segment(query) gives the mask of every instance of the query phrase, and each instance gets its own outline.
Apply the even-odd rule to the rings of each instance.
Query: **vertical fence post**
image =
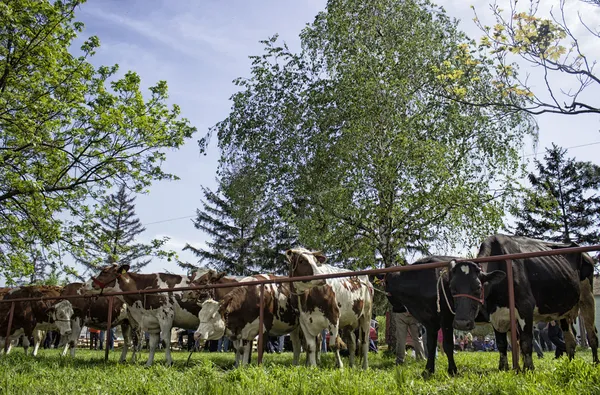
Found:
[[[8,347],[9,349],[11,338],[10,340],[11,329],[13,320],[15,305],[15,304],[14,300],[11,304],[9,312],[8,324],[4,347],[5,355],[8,351]]]
[[[511,337],[512,359],[513,369],[519,370],[519,347],[517,343],[517,333],[516,320],[515,307],[514,284],[514,280],[512,263],[512,259],[506,259],[506,270],[508,286],[509,313],[510,323]]]
[[[263,334],[264,330],[264,284],[260,284],[260,300],[259,321],[258,344],[258,355],[257,364],[259,365],[262,363],[264,346],[264,338]]]
[[[107,327],[105,341],[105,362],[108,361],[109,357],[109,341],[112,337],[110,330],[111,330],[112,317],[113,305],[113,300],[114,296],[108,296],[108,312]]]

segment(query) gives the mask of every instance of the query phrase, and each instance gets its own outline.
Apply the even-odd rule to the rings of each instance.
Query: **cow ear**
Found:
[[[218,281],[219,280],[227,275],[227,272],[224,271],[219,273],[215,276],[214,277],[214,281]]]
[[[317,259],[318,262],[322,264],[326,262],[327,258],[321,251],[315,251],[317,252],[312,252],[313,256]]]
[[[496,270],[488,273],[481,273],[480,276],[480,281],[485,285],[491,286],[500,283],[507,276],[504,272]]]
[[[129,271],[130,267],[129,265],[125,264],[123,265],[121,265],[118,269],[118,273],[120,274],[124,274]]]
[[[455,267],[457,263],[455,259],[453,259],[449,262],[448,267],[451,272]]]
[[[285,253],[286,257],[288,260],[291,259],[292,255],[293,255],[293,251],[290,249],[288,249]]]

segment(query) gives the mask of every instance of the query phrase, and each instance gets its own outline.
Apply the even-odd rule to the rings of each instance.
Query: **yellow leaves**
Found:
[[[481,47],[490,48],[491,46],[491,42],[488,36],[483,36],[480,41],[480,45]]]

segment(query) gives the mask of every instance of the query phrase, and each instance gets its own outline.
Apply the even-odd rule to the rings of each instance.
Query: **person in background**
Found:
[[[321,343],[321,351],[322,353],[326,353],[327,351],[327,329],[323,329],[321,333],[322,338]]]
[[[378,351],[378,326],[379,326],[374,314],[371,321],[369,338],[370,338],[369,350],[377,353]]]
[[[99,334],[99,350],[103,350],[104,343],[105,337],[105,331],[103,330],[101,330]]]
[[[98,345],[99,337],[100,330],[91,328],[89,328],[90,340],[90,350],[94,350],[98,349]]]
[[[557,325],[556,321],[553,320],[548,323],[548,336],[550,340],[554,345],[556,347],[555,352],[555,358],[560,358],[565,351],[566,353],[566,346],[564,340],[563,333],[559,325]]]
[[[224,336],[218,340],[217,351],[218,352],[227,352],[229,347],[229,338],[225,336]]]
[[[422,341],[419,336],[418,323],[416,319],[406,310],[405,306],[396,304],[393,307],[392,315],[396,328],[396,365],[403,364],[406,353],[406,342],[407,332],[410,331],[410,334],[413,341],[413,346],[415,350],[415,357],[417,361],[424,360],[424,354]]]

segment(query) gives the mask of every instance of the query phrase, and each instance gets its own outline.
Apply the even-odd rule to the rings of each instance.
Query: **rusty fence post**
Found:
[[[258,344],[258,353],[257,364],[259,365],[262,363],[264,346],[264,335],[263,337],[264,328],[264,284],[261,284],[260,289],[259,321]]]
[[[514,284],[513,270],[512,263],[513,263],[512,259],[506,259],[506,270],[508,286],[509,312],[510,323],[511,337],[512,359],[513,369],[519,370],[519,347],[517,343],[517,331],[516,320],[515,307]]]
[[[109,296],[108,299],[108,312],[107,327],[105,341],[105,362],[107,362],[109,358],[109,341],[112,337],[110,330],[111,330],[112,316],[113,304],[113,300],[114,296]]]
[[[9,312],[8,324],[4,347],[5,355],[8,351],[8,349],[10,345],[11,339],[10,340],[11,329],[13,320],[15,305],[15,301],[11,302],[11,306]]]

